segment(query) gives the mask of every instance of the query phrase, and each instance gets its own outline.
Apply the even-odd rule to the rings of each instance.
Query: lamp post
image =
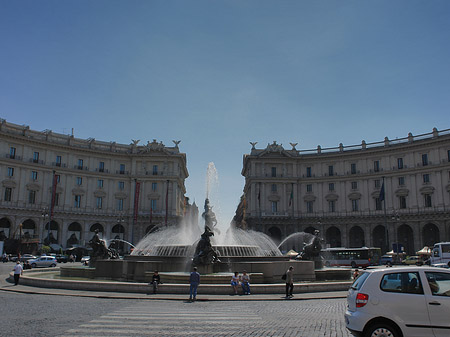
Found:
[[[49,214],[48,209],[47,207],[44,207],[42,211],[42,215],[44,224],[44,228],[45,230],[46,220],[46,216],[47,218]],[[47,237],[48,244],[50,244],[50,224],[48,224],[48,228]]]
[[[123,213],[121,213],[123,212],[119,213],[117,220],[117,224],[119,225],[122,225],[125,221],[123,217]],[[115,244],[117,247],[117,251],[119,251],[121,242],[118,243],[116,240]]]
[[[395,254],[396,258],[395,260],[398,261],[398,255],[399,247],[397,235],[397,229],[395,228],[395,224],[396,224],[400,221],[400,217],[397,211],[395,210],[394,210],[392,215],[391,218],[393,220],[394,224],[394,244],[396,248]]]

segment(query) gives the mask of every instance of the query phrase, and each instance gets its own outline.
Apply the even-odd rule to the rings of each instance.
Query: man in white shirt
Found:
[[[14,281],[15,285],[18,285],[20,277],[23,273],[23,269],[21,263],[20,265],[20,261],[17,261],[17,262],[13,270],[14,270]]]

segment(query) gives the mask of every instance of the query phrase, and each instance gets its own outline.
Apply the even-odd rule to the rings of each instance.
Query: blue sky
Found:
[[[257,147],[263,147],[275,140],[289,148],[289,142],[299,143],[298,149],[354,144],[406,136],[408,132],[419,134],[450,127],[450,0],[307,1],[244,1],[176,1],[100,0],[4,1],[0,3],[0,117],[17,124],[26,124],[37,130],[51,129],[56,132],[67,133],[74,127],[75,136],[129,144],[133,138],[146,142],[155,138],[170,146],[173,140],[181,140],[180,150],[187,154],[190,176],[186,182],[188,196],[202,206],[205,195],[205,174],[209,162],[214,162],[218,171],[220,184],[214,202],[223,222],[230,222],[245,183],[241,174],[243,154],[251,151],[249,141],[259,141]]]

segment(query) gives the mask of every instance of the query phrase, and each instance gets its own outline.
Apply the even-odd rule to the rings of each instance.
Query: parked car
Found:
[[[66,255],[59,254],[55,256],[56,259],[58,263],[67,263],[69,260],[68,256]]]
[[[410,256],[408,257],[402,261],[402,264],[411,265],[415,264],[418,265],[422,265],[423,263],[423,261],[418,257],[420,256]]]
[[[393,264],[393,257],[390,255],[383,255],[382,257],[381,255],[380,261],[380,265],[392,266]]]
[[[41,257],[31,260],[29,260],[30,265],[31,263],[32,268],[41,267],[54,267],[57,265],[57,261],[55,257],[51,256],[41,256]]]
[[[347,329],[355,336],[371,337],[376,336],[404,337],[433,336],[438,337],[447,336],[450,329],[450,276],[450,270],[427,267],[409,266],[411,267],[374,269],[363,271],[360,276],[356,279],[349,290],[347,298],[347,309],[345,313],[345,321]]]
[[[21,256],[20,261],[23,262],[28,261],[34,259],[38,258],[37,257],[33,255],[29,254],[25,254]]]

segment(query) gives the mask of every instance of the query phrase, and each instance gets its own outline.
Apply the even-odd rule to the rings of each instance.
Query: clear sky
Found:
[[[258,141],[257,148],[264,148],[275,140],[290,149],[289,142],[299,143],[297,149],[357,144],[364,140],[370,142],[428,132],[434,127],[445,129],[450,127],[450,0],[378,0],[374,1],[326,0],[267,1],[263,0],[190,1],[114,0],[47,0],[14,1],[0,0],[0,116],[13,123],[29,125],[32,129],[68,133],[74,128],[74,136],[128,144],[135,138],[144,143],[155,138],[172,147],[172,140],[181,140],[180,151],[187,153],[189,176],[186,182],[187,195],[201,207],[205,196],[205,178],[208,162],[214,162],[220,176],[216,200],[212,200],[222,222],[230,222],[245,184],[241,174],[243,154],[250,152],[250,141]]]

